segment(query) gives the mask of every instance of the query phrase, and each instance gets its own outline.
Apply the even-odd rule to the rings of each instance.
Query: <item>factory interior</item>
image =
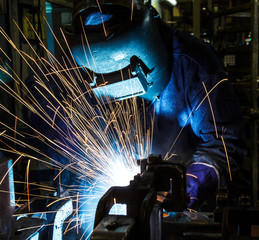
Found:
[[[130,98],[129,102],[119,101],[114,103],[98,101],[97,107],[91,106],[91,102],[96,102],[94,94],[104,94],[93,89],[89,90],[103,75],[92,72],[87,73],[93,82],[87,83],[81,71],[76,64],[76,59],[71,58],[73,46],[73,35],[70,31],[83,22],[73,17],[81,3],[77,0],[0,0],[0,240],[33,240],[90,239],[95,240],[144,239],[148,240],[177,239],[259,239],[259,100],[258,96],[259,69],[258,56],[259,0],[156,0],[146,1],[155,19],[160,17],[167,25],[179,31],[183,31],[211,46],[221,63],[238,100],[243,118],[243,128],[245,132],[246,152],[244,160],[240,165],[236,178],[231,176],[231,166],[235,175],[234,164],[227,162],[232,149],[226,149],[227,133],[219,138],[230,177],[229,185],[219,186],[209,201],[213,202],[213,208],[204,206],[198,209],[187,207],[190,202],[186,180],[186,170],[185,166],[168,163],[158,155],[151,155],[149,148],[152,144],[152,131],[144,124],[137,124],[142,121],[145,101]],[[96,48],[92,50],[90,41],[94,41],[94,33],[88,43],[87,31],[95,31],[85,26],[76,44],[83,45],[78,51],[83,55],[91,55],[96,53]],[[108,2],[128,2],[130,1],[86,0],[80,2],[95,2],[101,13],[102,19],[99,23],[107,41],[114,36],[106,37],[104,17],[110,16],[101,12],[102,4]],[[131,74],[135,73],[142,85],[146,75],[145,60],[140,59]],[[137,3],[131,0],[131,22],[135,16]],[[131,121],[144,129],[133,130],[130,126]],[[212,90],[204,87],[208,101]],[[112,137],[118,137],[120,143],[110,143]],[[152,42],[152,38],[141,41],[148,46]],[[229,146],[235,148],[235,137]],[[119,90],[123,92],[127,88],[124,84]],[[102,81],[99,86],[105,85],[109,80]],[[115,154],[124,156],[114,160]],[[121,77],[124,81],[125,75],[121,69]],[[60,137],[53,137],[52,131]],[[122,47],[118,41],[116,48]],[[137,173],[132,165],[137,166]],[[151,33],[155,32],[151,25]],[[132,174],[125,180],[127,174]],[[116,59],[120,60],[121,54]]]

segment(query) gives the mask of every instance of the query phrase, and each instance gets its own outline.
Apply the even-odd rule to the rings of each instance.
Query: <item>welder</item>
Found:
[[[98,97],[108,97],[117,101],[136,96],[146,101],[146,112],[151,113],[155,111],[153,144],[152,153],[161,154],[167,161],[175,161],[184,163],[187,168],[187,191],[191,198],[189,208],[199,210],[206,200],[212,197],[220,186],[227,186],[237,175],[245,155],[245,136],[243,122],[239,104],[222,65],[210,45],[192,36],[188,33],[181,32],[168,26],[162,21],[157,12],[149,3],[145,3],[141,0],[99,0],[88,0],[82,1],[74,0],[73,29],[67,36],[71,48],[72,54],[78,65],[94,72],[96,76],[110,76],[115,79],[103,89],[97,86],[96,81],[91,83],[94,91]],[[120,74],[129,68],[137,74],[137,78],[121,79]],[[82,44],[81,34],[85,34],[91,50]]]

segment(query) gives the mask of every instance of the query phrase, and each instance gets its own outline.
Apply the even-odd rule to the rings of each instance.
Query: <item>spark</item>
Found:
[[[190,113],[187,118],[183,126],[180,130],[175,139],[169,150],[166,154],[165,156],[165,160],[169,160],[168,154],[169,156],[169,154],[172,150],[177,141],[181,135],[181,134],[189,120],[192,115],[193,111],[194,113],[195,108],[193,108],[190,112]],[[174,152],[170,157],[175,156]]]
[[[2,48],[0,48],[0,50],[11,63],[11,60],[7,54],[6,55],[5,50],[4,52]]]
[[[198,213],[197,212],[197,211],[193,209],[189,208],[186,209],[190,212]]]
[[[8,174],[12,169],[14,165],[18,162],[23,155],[22,155],[20,156],[16,159],[16,160],[10,167],[7,171],[2,178],[0,182],[0,186]]]
[[[204,85],[206,93],[205,97],[198,103],[200,104],[196,103],[195,105],[191,110],[186,120],[175,139],[169,150],[166,154],[164,158],[165,160],[169,160],[170,159],[168,156],[172,150],[178,139],[181,135],[181,134],[188,122],[194,111],[197,111],[205,100],[207,97],[209,100],[209,96],[214,89],[223,82],[229,80],[226,78],[221,80],[210,89],[210,91],[207,91],[206,86]],[[211,110],[213,119],[214,119],[214,115],[212,107],[211,106]],[[215,130],[216,128],[216,123],[214,122]],[[170,157],[174,156],[176,154],[171,154],[171,156]],[[217,131],[216,132],[216,136],[218,136]],[[210,99],[209,102],[210,104]]]
[[[76,212],[77,218],[76,216],[77,222],[76,224],[77,232],[78,235],[79,229],[78,230],[79,227],[79,222],[78,224],[79,217],[78,219],[79,210],[78,206],[79,202],[78,200],[79,196],[79,192],[77,192],[77,196],[76,207]]]
[[[17,117],[15,117],[15,121],[14,130],[14,138],[16,138],[16,134],[17,122]]]
[[[103,29],[104,31],[105,37],[107,37],[107,34],[106,29],[104,24],[103,17],[101,17]]]
[[[35,77],[35,86],[33,90],[29,89],[23,81],[10,67],[12,74],[8,73],[7,69],[0,67],[0,70],[12,78],[17,85],[18,89],[23,92],[24,96],[17,93],[1,80],[0,87],[25,108],[39,117],[54,133],[55,137],[50,137],[41,131],[17,116],[0,104],[0,108],[15,118],[15,125],[19,122],[33,131],[37,139],[43,144],[57,153],[69,162],[65,165],[32,144],[26,143],[24,139],[29,135],[21,134],[18,129],[12,129],[14,135],[8,136],[5,131],[0,133],[0,137],[23,147],[24,152],[20,152],[5,143],[6,148],[1,150],[21,155],[16,159],[13,165],[23,156],[29,158],[26,174],[27,193],[16,193],[22,196],[27,196],[28,207],[30,212],[30,200],[34,197],[47,198],[53,200],[46,208],[65,199],[71,199],[75,204],[76,208],[65,232],[69,230],[70,225],[74,220],[77,233],[80,227],[86,224],[81,239],[88,239],[91,234],[94,216],[98,200],[111,186],[126,186],[139,171],[135,160],[145,158],[151,153],[152,147],[154,123],[154,112],[148,125],[144,110],[141,119],[140,110],[136,98],[113,103],[109,100],[106,105],[102,104],[108,99],[97,99],[93,93],[89,84],[83,77],[80,70],[84,71],[92,82],[93,78],[86,68],[78,67],[62,30],[60,30],[68,52],[64,50],[45,18],[44,18],[64,56],[59,62],[48,50],[38,35],[37,31],[33,30],[40,42],[40,47],[47,53],[48,59],[41,58],[16,23],[17,27],[35,56],[31,56],[19,50],[1,27],[0,32],[17,52],[32,71]],[[48,166],[60,170],[53,180],[59,179],[59,188],[66,188],[68,196],[58,197],[39,195],[30,193],[33,183],[29,183],[29,169],[31,160],[35,160]],[[83,26],[81,39],[86,62],[88,50],[97,70],[97,67]],[[67,170],[77,178],[73,184],[66,186],[60,182],[62,176]],[[47,104],[46,108],[38,101],[38,97],[43,99]],[[200,104],[206,99],[215,87],[207,92],[205,97]],[[25,152],[27,148],[32,150],[37,156]],[[46,191],[53,191],[57,189],[46,186]],[[132,1],[131,21],[133,16],[134,1]],[[54,88],[58,89],[60,96],[56,97]],[[103,84],[107,84],[102,74]],[[96,103],[93,107],[91,103],[93,99]],[[182,128],[175,141],[176,142],[183,129]],[[106,33],[103,21],[102,21],[105,35]],[[62,127],[57,123],[57,119],[61,123]],[[98,0],[99,11],[102,13]],[[114,201],[117,212],[116,199]],[[37,186],[45,188],[42,184]],[[52,82],[54,87],[49,87]],[[145,110],[144,100],[142,104]],[[17,204],[25,200],[21,199]],[[124,75],[121,73],[122,81]],[[20,231],[32,228],[25,228]]]
[[[100,13],[102,13],[102,10],[100,5],[99,0],[96,0]]]
[[[0,135],[0,136],[6,133],[6,130],[5,130],[1,132]]]
[[[45,213],[48,214],[54,213],[57,211],[45,211],[43,212],[34,212],[26,213],[26,215],[43,214]],[[17,217],[22,216],[25,214],[23,213],[21,214],[13,214],[13,217]]]
[[[196,197],[191,197],[190,195],[190,199],[198,200],[198,198]]]
[[[114,198],[115,214],[117,215],[118,214],[117,207],[116,198]]]
[[[58,111],[60,107],[61,106],[58,106],[54,114],[52,122],[53,122],[52,124],[52,128],[54,125],[55,119]]]
[[[226,78],[221,80],[216,84],[214,85],[206,95],[201,101],[197,107],[196,110],[198,110],[198,109],[202,104],[211,92],[219,85],[223,82],[226,81],[228,81],[228,79]]]
[[[28,209],[30,213],[30,203],[29,188],[29,171],[30,161],[29,159],[26,170],[26,175],[27,189],[28,203]]]
[[[232,176],[231,171],[230,164],[228,156],[227,150],[223,136],[221,136],[222,143],[224,148],[227,161],[229,173],[230,181],[232,181]]]
[[[186,176],[190,176],[196,179],[197,179],[199,178],[195,175],[188,173],[186,173]]]
[[[72,163],[65,167],[71,170],[80,171],[80,167],[82,170],[82,174],[86,174],[90,179],[94,179],[99,176],[98,183],[94,185],[103,191],[98,194],[89,187],[86,191],[92,191],[92,196],[88,192],[85,196],[77,194],[77,198],[76,200],[79,212],[79,201],[84,199],[84,203],[94,200],[99,197],[111,186],[118,180],[120,184],[120,179],[116,180],[109,177],[106,182],[108,186],[100,185],[101,180],[116,170],[118,172],[118,164],[110,164],[112,157],[116,158],[118,154],[130,154],[132,149],[136,152],[128,141],[132,141],[128,135],[130,126],[128,120],[132,118],[132,113],[128,115],[124,116],[125,112],[131,112],[130,107],[132,103],[136,106],[135,102],[131,101],[126,104],[126,107],[121,104],[116,104],[115,108],[111,108],[110,112],[100,106],[97,109],[102,112],[101,116],[96,115],[96,114],[93,110],[85,112],[86,109],[80,108],[87,106],[88,110],[88,104],[84,105],[76,105],[82,103],[82,99],[77,98],[74,103],[76,107],[73,107],[64,99],[62,107],[70,117],[69,117],[72,122],[68,127],[73,129],[74,137],[82,143],[80,146],[80,156],[75,157],[77,162],[75,169]],[[34,129],[36,133],[40,136],[41,140],[49,142],[64,151],[64,155],[71,157],[72,153],[64,149],[60,142],[56,141],[54,142],[50,139],[48,139],[41,133]],[[65,124],[69,124],[60,113],[59,109],[54,107],[51,102],[46,99],[50,105],[49,108],[53,110],[55,117],[61,117]],[[90,153],[89,160],[82,155],[83,145]],[[144,145],[141,141],[140,130],[135,137],[140,144]],[[115,137],[115,135],[119,135],[119,141],[115,143],[109,141]],[[136,157],[134,156],[128,158],[130,162],[125,165],[126,169]],[[52,123],[54,118],[50,119],[47,114],[46,117],[52,122],[51,126],[54,127],[54,130],[58,130],[56,125]],[[100,128],[100,124],[103,120],[106,123],[104,129]],[[85,125],[95,133],[91,135],[89,131],[84,125]],[[117,161],[127,161],[127,156]],[[98,144],[100,144],[107,149],[101,150]],[[72,136],[65,135],[70,142]],[[102,166],[107,164],[107,168],[105,171]],[[28,107],[27,102],[23,101],[24,106]],[[88,115],[92,116],[85,121],[84,121]],[[119,152],[113,152],[115,147]],[[45,86],[41,81],[41,86],[45,88]],[[39,88],[35,89],[41,94]],[[120,144],[125,145],[120,149]],[[51,94],[51,92],[47,88],[46,90]],[[113,176],[119,175],[116,172]],[[77,157],[82,157],[83,161]],[[128,184],[129,179],[124,184]],[[80,227],[78,223],[76,227]],[[79,216],[76,217],[79,221]],[[99,161],[100,158],[103,161]],[[69,107],[70,113],[68,110]]]
[[[131,22],[133,20],[133,16],[134,6],[134,0],[132,0],[131,9]]]
[[[216,122],[214,113],[211,102],[209,96],[207,89],[204,82],[202,82],[204,89],[206,93],[207,99],[208,97],[208,102],[210,107],[212,116],[215,129],[216,137],[218,140],[218,135]]]

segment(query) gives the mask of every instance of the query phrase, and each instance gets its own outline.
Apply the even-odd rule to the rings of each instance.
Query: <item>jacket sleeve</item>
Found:
[[[192,128],[199,141],[192,159],[190,160],[189,164],[196,162],[202,162],[207,163],[215,167],[218,171],[221,185],[225,185],[235,177],[244,159],[246,153],[245,138],[245,129],[240,107],[230,82],[226,78],[215,81],[206,81],[206,77],[202,83],[202,88],[199,89],[196,95],[189,99],[190,108],[192,112],[190,120]]]
[[[197,209],[199,205],[213,194],[219,186],[226,186],[237,177],[241,166],[244,160],[246,153],[246,145],[245,128],[241,111],[240,106],[231,84],[224,72],[221,68],[216,66],[214,72],[207,69],[190,59],[184,61],[187,66],[182,69],[188,69],[190,75],[184,80],[185,86],[186,105],[190,116],[189,122],[193,132],[198,140],[195,146],[194,153],[187,163],[187,190],[191,197],[191,202],[189,206]],[[188,61],[192,61],[191,65]]]

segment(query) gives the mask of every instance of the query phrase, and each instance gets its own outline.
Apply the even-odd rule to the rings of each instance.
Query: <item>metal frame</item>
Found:
[[[72,1],[62,0],[46,0],[46,2],[47,2],[63,6],[70,8],[73,8],[73,2]]]
[[[258,100],[258,82],[257,84],[258,78],[258,0],[251,0],[251,10],[252,14],[251,19],[252,40],[251,51],[251,80],[252,102],[252,109],[253,113],[257,115],[258,113],[257,98]],[[257,118],[254,118],[250,121],[252,121],[252,132],[251,145],[252,153],[251,151],[252,157],[252,165],[253,193],[253,202],[255,206],[258,206],[258,173],[259,175],[258,166],[259,162],[258,157],[258,123],[259,123]]]

